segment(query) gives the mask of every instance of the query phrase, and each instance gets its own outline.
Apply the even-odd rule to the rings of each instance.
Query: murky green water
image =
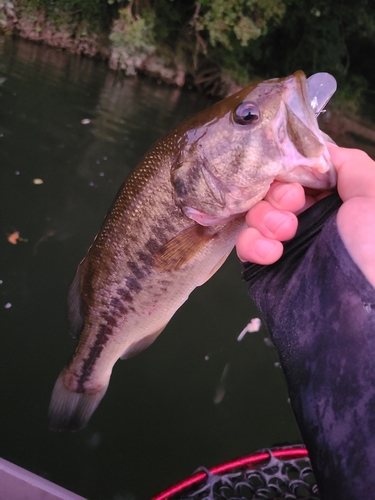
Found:
[[[154,344],[137,357],[116,364],[108,392],[87,427],[80,432],[55,434],[47,429],[46,417],[50,394],[57,375],[72,353],[75,343],[68,335],[65,314],[67,290],[76,268],[96,234],[118,188],[150,145],[179,121],[211,104],[206,98],[141,79],[119,77],[103,64],[25,42],[0,39],[0,428],[0,456],[32,471],[92,500],[133,500],[146,499],[193,472],[199,466],[211,466],[276,444],[299,441],[299,436],[289,404],[281,371],[273,365],[277,360],[274,350],[264,343],[265,330],[246,335],[240,343],[237,338],[242,329],[257,313],[247,296],[239,264],[234,256],[206,285],[195,291]],[[6,239],[16,230],[21,234],[16,246]],[[82,119],[90,119],[90,124],[82,125]]]

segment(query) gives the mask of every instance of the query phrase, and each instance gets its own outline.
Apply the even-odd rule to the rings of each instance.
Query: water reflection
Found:
[[[46,416],[51,390],[61,368],[73,351],[74,342],[67,334],[65,307],[67,290],[77,265],[91,243],[120,185],[152,143],[179,121],[208,105],[209,101],[199,95],[170,88],[140,79],[126,79],[110,71],[103,64],[25,42],[0,39],[0,95],[1,116],[0,127],[0,393],[0,456],[47,478],[90,499],[144,499],[189,474],[200,465],[210,466],[277,443],[298,441],[299,437],[289,405],[281,372],[273,367],[277,359],[273,349],[264,345],[265,330],[248,334],[238,343],[237,338],[243,329],[257,314],[246,295],[237,260],[233,257],[206,285],[194,292],[157,341],[141,355],[116,365],[108,392],[86,429],[74,434],[54,434],[46,428]],[[23,240],[14,245],[7,241],[8,234],[19,231]],[[33,179],[41,179],[44,183],[34,184]]]

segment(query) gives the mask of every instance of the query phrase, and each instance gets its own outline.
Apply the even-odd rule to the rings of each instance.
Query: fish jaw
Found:
[[[316,117],[309,101],[306,78],[303,71],[299,71],[285,80],[282,98],[282,102],[278,116],[273,125],[273,131],[279,146],[283,168],[276,180],[287,182],[298,182],[304,186],[321,190],[332,189],[336,184],[336,174],[322,133],[319,128]]]

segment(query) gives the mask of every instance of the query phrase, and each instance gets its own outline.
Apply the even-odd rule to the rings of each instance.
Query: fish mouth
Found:
[[[298,71],[284,81],[282,96],[282,103],[279,120],[275,121],[275,133],[283,161],[284,170],[277,178],[277,180],[292,182],[296,181],[306,187],[312,187],[318,189],[330,189],[336,185],[336,176],[322,133],[319,128],[316,116],[310,102],[306,76],[302,71]]]

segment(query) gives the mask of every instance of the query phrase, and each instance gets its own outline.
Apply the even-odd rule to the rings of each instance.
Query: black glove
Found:
[[[278,353],[286,377],[292,406],[313,466],[321,496],[324,500],[341,500],[375,498],[375,290],[350,257],[337,231],[336,214],[342,202],[336,193],[317,203],[299,216],[299,226],[296,236],[284,245],[284,254],[275,264],[267,266],[245,264],[244,277],[249,285],[249,293],[259,307]]]

